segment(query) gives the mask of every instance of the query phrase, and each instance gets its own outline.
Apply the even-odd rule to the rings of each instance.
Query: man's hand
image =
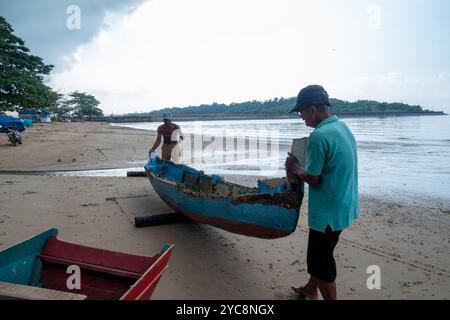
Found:
[[[293,154],[289,153],[287,154],[290,155],[286,158],[285,165],[286,172],[289,173],[293,174],[302,180],[305,173],[304,169],[300,164],[298,160]]]
[[[286,170],[286,177],[287,183],[291,186],[293,186],[299,184],[300,180],[296,175],[292,173],[288,170]]]
[[[320,176],[312,176],[307,174],[304,169],[300,164],[295,156],[290,153],[288,153],[289,155],[286,159],[285,166],[286,172],[296,176],[297,177],[302,180],[309,184],[310,186],[314,186],[318,184],[320,180]],[[287,175],[287,176],[289,180],[289,175]]]
[[[287,181],[291,187],[295,188],[300,182],[301,177],[297,174],[300,173],[302,168],[301,167],[299,163],[297,158],[293,155],[289,153],[288,152],[289,155],[287,159],[286,157],[285,167],[286,173],[286,177]]]

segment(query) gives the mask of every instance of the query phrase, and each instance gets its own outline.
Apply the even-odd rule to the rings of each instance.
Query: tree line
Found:
[[[55,91],[46,84],[48,76],[54,67],[54,65],[44,63],[42,58],[31,54],[29,49],[21,38],[15,35],[12,26],[8,23],[4,17],[0,16],[0,113],[7,111],[19,111],[25,109],[42,109],[47,108],[60,118],[65,114],[78,117],[83,117],[102,116],[104,112],[97,106],[101,103],[95,99],[95,97],[84,92],[80,92],[76,91],[66,95]]]
[[[248,101],[239,103],[223,104],[215,103],[198,105],[200,106],[176,107],[166,108],[151,112],[145,113],[134,113],[129,115],[142,115],[157,116],[163,113],[169,112],[187,114],[277,114],[284,114],[288,113],[296,103],[297,97],[284,98],[283,97],[260,101]],[[341,114],[346,113],[393,112],[425,112],[420,105],[410,105],[402,103],[393,103],[381,102],[370,100],[360,100],[352,102],[331,98],[330,101],[332,112]]]

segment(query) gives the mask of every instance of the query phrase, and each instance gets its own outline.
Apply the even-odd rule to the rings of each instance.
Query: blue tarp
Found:
[[[22,110],[18,112],[19,116],[22,115],[29,115],[38,114],[40,113],[39,110],[33,109],[26,109]]]
[[[31,119],[35,122],[39,122],[41,117],[44,118],[50,118],[54,115],[51,111],[46,108],[42,109],[24,109],[19,111],[18,113],[20,118],[24,118],[22,120]],[[25,124],[26,128],[30,125]]]
[[[25,130],[26,127],[23,120],[18,118],[16,118],[9,116],[4,115],[0,115],[0,132],[4,132],[7,127],[11,127],[15,129],[16,130],[21,131]]]
[[[24,115],[35,115],[48,116],[52,116],[53,114],[51,111],[46,108],[42,109],[25,109],[21,110],[18,112],[19,116]]]
[[[31,119],[22,119],[24,123],[24,125],[27,129],[28,128],[33,124],[33,120]]]

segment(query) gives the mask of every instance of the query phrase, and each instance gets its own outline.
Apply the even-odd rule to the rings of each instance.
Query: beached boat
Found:
[[[153,256],[141,256],[99,249],[62,241],[57,238],[58,229],[51,229],[4,250],[0,251],[0,298],[25,299],[64,299],[125,300],[149,300],[157,284],[168,265],[168,261],[174,246],[166,244],[161,251]],[[70,277],[75,273],[73,265],[79,270],[80,288],[69,289]]]
[[[224,181],[222,177],[215,175],[206,175],[202,172],[185,165],[178,165],[170,161],[165,161],[153,155],[145,167],[145,171],[154,189],[165,203],[174,210],[196,221],[212,225],[231,232],[253,237],[270,239],[284,237],[295,231],[299,216],[299,211],[303,197],[303,182],[301,186],[301,192],[295,192],[286,187],[285,178],[275,179],[259,180],[257,187],[251,188]]]

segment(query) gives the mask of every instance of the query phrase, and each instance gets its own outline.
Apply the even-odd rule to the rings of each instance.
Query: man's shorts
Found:
[[[336,265],[333,253],[335,247],[339,239],[341,231],[332,231],[330,226],[328,225],[324,233],[311,229],[309,230],[309,234],[307,256],[307,272],[312,276],[329,283],[334,282],[336,278]]]
[[[179,143],[174,143],[172,144],[163,144],[162,147],[162,159],[165,160],[170,160],[175,163],[179,163],[180,154],[180,150]]]

